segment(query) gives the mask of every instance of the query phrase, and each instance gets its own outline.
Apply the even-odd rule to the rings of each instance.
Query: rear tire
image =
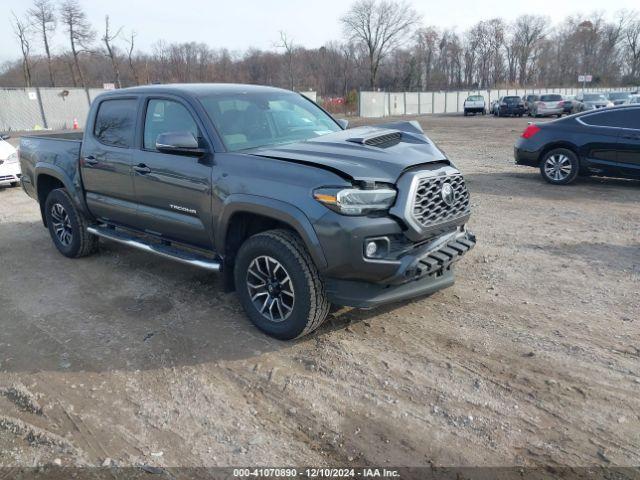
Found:
[[[44,205],[45,218],[53,243],[62,254],[70,258],[77,258],[87,256],[96,252],[98,248],[98,237],[87,233],[88,220],[75,206],[65,189],[55,189],[49,193]]]
[[[18,186],[18,182],[11,182],[10,185],[11,188],[14,188]]]
[[[262,232],[251,237],[243,243],[238,252],[235,263],[234,272],[235,287],[244,310],[256,327],[271,336],[284,340],[293,339],[307,334],[318,328],[327,317],[330,305],[316,267],[301,239],[295,233],[285,230],[279,229]]]
[[[545,154],[540,164],[540,169],[542,177],[548,182],[555,185],[566,185],[572,183],[578,175],[579,171],[579,161],[577,155],[572,151],[567,149],[559,148],[552,150]]]

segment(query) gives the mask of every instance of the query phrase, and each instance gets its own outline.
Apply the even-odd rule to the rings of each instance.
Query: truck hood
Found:
[[[333,171],[354,180],[394,183],[405,170],[423,164],[442,162],[450,163],[443,152],[426,136],[417,122],[398,122],[381,125],[361,127],[339,131],[304,141],[273,146],[255,148],[244,152],[248,154],[315,166]]]

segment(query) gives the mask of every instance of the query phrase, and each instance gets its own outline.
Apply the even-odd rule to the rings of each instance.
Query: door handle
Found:
[[[151,169],[144,164],[139,164],[135,166],[134,165],[133,169],[135,172],[143,175],[151,172]]]
[[[89,156],[84,157],[84,162],[85,166],[92,166],[97,164],[98,163],[99,163],[97,159],[92,155],[87,155]]]

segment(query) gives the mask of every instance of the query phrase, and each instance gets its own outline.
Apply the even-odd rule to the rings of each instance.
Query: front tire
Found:
[[[12,182],[9,184],[11,188],[14,188],[18,186],[18,182]]]
[[[540,164],[540,169],[542,177],[549,183],[557,185],[567,185],[575,180],[579,172],[579,161],[577,155],[572,151],[567,149],[560,148],[549,151],[544,157]]]
[[[259,233],[251,237],[243,243],[238,252],[235,263],[234,272],[235,287],[241,304],[254,325],[267,334],[282,340],[289,340],[308,334],[320,326],[326,318],[330,307],[323,284],[316,267],[301,239],[294,232],[278,229]]]
[[[44,209],[47,226],[54,244],[63,255],[70,258],[77,258],[90,255],[98,250],[98,237],[87,233],[88,220],[81,212],[77,210],[70,197],[64,189],[57,189],[50,192],[46,200]]]

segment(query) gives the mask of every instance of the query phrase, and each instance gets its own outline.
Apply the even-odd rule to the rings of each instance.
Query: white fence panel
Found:
[[[73,128],[74,120],[77,120],[79,128],[84,128],[85,121],[89,110],[89,100],[87,96],[87,92],[81,88],[72,89],[50,88],[41,88],[40,91],[48,127],[51,129],[69,129]]]
[[[446,93],[444,92],[434,92],[434,104],[433,113],[437,114],[441,113],[445,113],[445,103]]]
[[[374,118],[383,117],[388,114],[387,107],[387,103],[386,99],[387,95],[385,92],[360,92],[359,107],[361,117]]]
[[[405,95],[405,103],[406,101],[405,110],[405,114],[410,115],[416,115],[421,113],[420,106],[420,93],[414,92],[406,92]]]
[[[44,126],[36,89],[4,89],[0,91],[0,131],[25,130],[30,130]]]
[[[420,113],[425,114],[429,114],[433,113],[433,92],[421,92],[419,98]]]
[[[404,92],[390,92],[389,95],[389,114],[392,116],[405,115],[405,103]]]

